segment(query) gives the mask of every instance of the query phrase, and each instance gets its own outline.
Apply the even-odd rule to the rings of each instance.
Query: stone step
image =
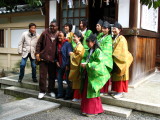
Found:
[[[159,114],[160,116],[160,104],[154,104],[140,101],[128,99],[126,98],[115,99],[110,96],[102,96],[101,99],[103,104],[105,104],[117,106],[125,108],[132,109],[140,111],[149,112],[147,113]]]
[[[26,88],[21,88],[13,86],[12,87],[8,87],[4,89],[4,93],[10,95],[17,97],[25,98],[32,97],[37,98],[39,92],[34,90],[24,89]],[[103,104],[103,107],[106,114],[110,114],[113,115],[128,118],[132,111],[132,109],[130,109],[119,107]],[[56,99],[46,95],[43,99],[44,100],[45,100],[61,104],[63,106],[70,107],[78,109],[80,109],[80,103],[77,103],[73,102],[70,100]]]
[[[7,77],[0,78],[0,82],[1,86],[2,89],[8,86],[14,86],[30,89],[35,90],[39,90],[39,88],[38,83],[34,83],[31,81],[27,81],[23,80],[22,83],[19,83],[18,80],[18,76],[16,75],[17,76]]]
[[[110,105],[104,104],[103,103],[103,108],[105,112],[105,113],[118,116],[121,117],[127,118],[131,115],[132,111],[132,109],[124,108]]]
[[[23,117],[37,113],[44,111],[50,110],[51,109],[55,109],[59,107],[61,105],[56,103],[55,103],[42,100],[40,100],[33,98],[29,98],[21,100],[8,103],[0,105],[0,119],[2,120],[6,120],[19,119]]]

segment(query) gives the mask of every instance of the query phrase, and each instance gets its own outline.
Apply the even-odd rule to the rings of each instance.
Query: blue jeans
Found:
[[[67,86],[66,93],[65,97],[71,97],[72,88],[71,87],[71,82],[68,80],[69,70],[66,71],[66,70],[62,68],[58,68],[58,77],[57,75],[58,83],[58,96],[63,96],[64,92],[63,94],[63,78],[64,74],[66,74],[66,78]]]
[[[29,55],[25,58],[22,58],[20,65],[20,70],[19,79],[23,79],[25,70],[26,63],[29,57],[31,63],[32,71],[32,78],[35,79],[36,79],[36,68],[35,59],[32,59],[31,54],[27,54]]]

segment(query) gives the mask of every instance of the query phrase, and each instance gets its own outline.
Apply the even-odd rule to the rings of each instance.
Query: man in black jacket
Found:
[[[59,31],[58,30],[58,26],[56,21],[54,19],[50,24],[50,28],[45,30],[41,35],[37,43],[36,50],[36,58],[39,63],[40,67],[40,73],[39,86],[40,92],[38,96],[39,99],[43,98],[47,91],[49,93],[51,97],[55,97],[54,89],[55,85],[56,71],[56,64],[54,60],[55,60],[56,50],[57,39]],[[47,73],[48,75],[48,91],[46,86],[47,82]]]

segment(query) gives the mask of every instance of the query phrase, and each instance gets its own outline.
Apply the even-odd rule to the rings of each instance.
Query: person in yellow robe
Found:
[[[113,46],[113,60],[114,62],[112,74],[112,90],[117,92],[116,93],[111,95],[115,98],[119,98],[123,97],[124,93],[127,92],[128,92],[128,88],[129,72],[129,68],[133,60],[133,58],[131,54],[128,50],[128,46],[127,41],[123,35],[120,35],[120,33],[122,30],[122,25],[117,22],[116,21],[113,27],[113,31],[112,29],[114,35]]]
[[[73,100],[71,101],[80,101],[81,97],[80,90],[81,79],[80,66],[81,61],[85,52],[85,50],[82,44],[81,45],[81,40],[82,42],[83,38],[82,34],[78,31],[74,33],[74,39],[73,39],[76,44],[76,46],[73,52],[70,52],[70,68],[69,79],[72,83],[72,88],[74,91]]]

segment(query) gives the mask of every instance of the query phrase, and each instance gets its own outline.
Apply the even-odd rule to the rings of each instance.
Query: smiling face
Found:
[[[58,41],[61,42],[64,40],[64,33],[60,32],[58,35]]]
[[[96,30],[99,32],[103,31],[102,30],[102,28],[100,24],[97,24],[96,26]]]
[[[69,31],[69,26],[66,25],[65,24],[64,29],[67,34],[70,30]]]
[[[122,30],[115,27],[113,27],[112,31],[114,35],[118,35],[120,32]]]
[[[74,34],[74,38],[73,39],[76,44],[80,41],[81,38]]]
[[[79,27],[81,31],[82,29],[82,31],[86,29],[88,27],[84,24],[86,23],[84,23],[81,21],[80,20],[80,24]]]
[[[58,29],[58,27],[56,23],[55,22],[50,24],[50,29],[53,33],[57,31]]]
[[[102,27],[102,31],[104,35],[108,34],[109,30],[108,28]]]
[[[36,31],[36,26],[31,26],[29,29],[30,33],[35,33]]]

